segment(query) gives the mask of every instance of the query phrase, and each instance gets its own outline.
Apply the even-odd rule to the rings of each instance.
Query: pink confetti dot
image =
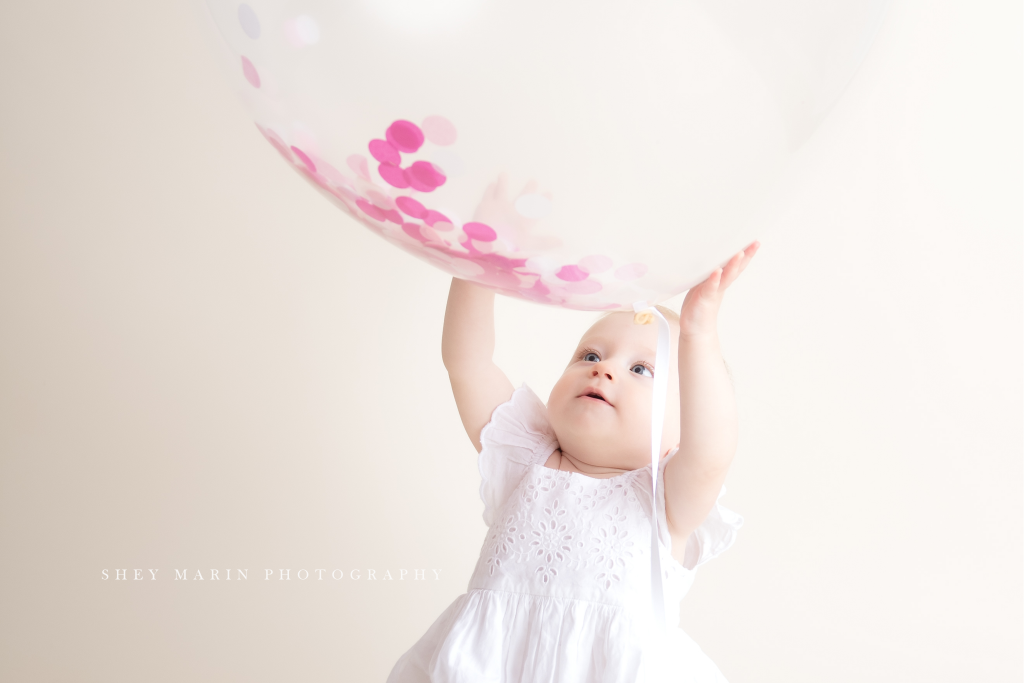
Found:
[[[349,183],[343,174],[327,162],[312,155],[309,155],[316,166],[318,172],[322,174],[333,185],[348,185]]]
[[[421,225],[417,223],[402,223],[402,230],[411,237],[421,242],[427,241],[421,231],[420,232]]]
[[[590,274],[596,274],[604,272],[608,270],[612,267],[613,263],[612,259],[601,255],[592,255],[581,259],[578,263],[580,269]]]
[[[505,289],[518,289],[520,284],[518,279],[514,274],[501,271],[496,272],[486,272],[482,275],[477,277],[479,281],[489,285],[499,287]]]
[[[441,173],[437,169],[434,165],[426,161],[417,161],[404,171],[405,178],[409,185],[418,191],[427,192],[431,192],[438,187],[445,183],[446,177]]]
[[[410,197],[401,196],[397,198],[395,201],[399,209],[404,213],[414,218],[422,218],[427,215],[428,211],[420,202]]]
[[[374,190],[369,190],[367,193],[367,197],[373,204],[382,209],[387,210],[395,209],[396,204],[394,200],[378,191]]]
[[[590,275],[575,265],[565,265],[556,273],[556,277],[564,281],[573,282],[585,281]]]
[[[455,143],[457,138],[457,133],[453,124],[447,119],[441,116],[433,115],[425,118],[422,123],[422,129],[428,141],[440,146],[447,146]]]
[[[576,294],[593,294],[602,290],[602,285],[596,281],[590,279],[576,282],[570,282],[564,287],[570,292]]]
[[[401,215],[398,211],[394,209],[384,211],[385,218],[389,221],[401,226],[404,224],[404,220]]]
[[[482,242],[491,242],[495,240],[497,236],[495,231],[485,224],[477,222],[470,222],[463,225],[463,230],[470,239]]]
[[[257,123],[257,127],[264,136],[275,148],[283,157],[291,163],[293,161],[288,147],[278,135],[271,129],[265,129]]]
[[[430,226],[433,226],[437,223],[446,223],[450,225],[451,221],[445,216],[439,212],[430,209],[423,218],[426,223]]]
[[[247,57],[243,56],[241,58],[243,75],[252,87],[259,88],[261,83],[259,75],[255,67]]]
[[[616,270],[614,274],[617,279],[624,281],[629,281],[637,279],[643,276],[647,270],[647,266],[641,263],[633,263],[621,267]]]
[[[350,169],[359,176],[365,179],[369,179],[368,163],[366,158],[361,155],[353,154],[347,158],[346,162]]]
[[[422,146],[424,139],[423,133],[417,125],[411,122],[403,120],[399,120],[392,123],[386,131],[386,139],[390,143],[400,152],[410,153],[415,152]]]
[[[475,277],[481,275],[485,272],[484,268],[475,262],[462,258],[455,258],[452,265],[453,269],[457,271],[460,274],[467,277]]]
[[[517,269],[514,271],[520,282],[520,286],[528,289],[534,286],[539,281],[540,275],[521,271]]]
[[[524,298],[532,301],[545,303],[552,302],[549,298],[549,293],[545,288],[543,291],[535,287],[530,289],[520,290],[520,295]]]
[[[385,212],[364,199],[360,198],[356,202],[357,205],[365,214],[378,221],[384,221],[386,218]]]
[[[317,172],[316,166],[309,156],[305,154],[302,150],[292,145],[291,150],[307,168],[312,174]]]
[[[393,164],[387,163],[381,163],[378,168],[379,173],[386,182],[394,187],[401,189],[409,187],[409,183],[403,170],[399,167]]]
[[[469,244],[472,246],[472,249],[481,254],[489,254],[493,252],[496,244],[494,241],[470,240]]]
[[[398,150],[392,144],[385,140],[375,139],[368,144],[370,154],[379,162],[384,163],[390,163],[396,165],[400,165],[401,161],[401,156]]]
[[[425,225],[421,225],[420,232],[426,242],[430,242],[435,244],[439,244],[443,241],[440,238],[432,228]]]

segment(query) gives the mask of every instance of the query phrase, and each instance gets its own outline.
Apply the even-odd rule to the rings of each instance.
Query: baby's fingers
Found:
[[[699,298],[712,298],[716,296],[721,287],[721,284],[724,272],[722,268],[718,268],[709,275],[698,287],[696,292]]]
[[[742,251],[733,256],[725,265],[722,269],[722,275],[720,285],[720,289],[724,289],[732,283],[738,275],[741,269],[741,265],[743,261],[744,252]]]
[[[723,275],[720,287],[723,290],[733,283],[747,266],[759,247],[759,243],[755,241],[745,249],[733,256],[723,269]]]

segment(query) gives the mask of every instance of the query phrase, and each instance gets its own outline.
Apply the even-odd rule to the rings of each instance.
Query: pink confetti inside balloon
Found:
[[[410,186],[417,190],[424,192],[431,192],[445,183],[446,177],[441,173],[430,162],[422,161],[416,161],[409,168],[405,169],[404,174],[406,180]]]
[[[446,118],[439,116],[428,116],[422,123],[422,128],[427,140],[434,144],[441,146],[446,146],[454,144],[457,139],[457,132],[454,125]]]
[[[643,276],[646,272],[647,268],[644,264],[638,263],[633,263],[621,267],[615,271],[615,276],[618,280],[625,281],[630,281],[635,280]]]
[[[422,218],[427,215],[428,211],[420,202],[410,197],[403,196],[396,199],[396,204],[401,211],[410,216],[416,218]]]
[[[389,126],[386,133],[387,141],[392,144],[395,148],[402,152],[409,153],[415,152],[420,148],[424,141],[424,136],[419,127],[410,122],[400,120],[393,123]]]
[[[636,301],[658,302],[692,287],[758,237],[793,188],[792,161],[843,92],[864,57],[890,0],[727,0],[641,0],[595,6],[583,0],[499,2],[339,2],[335,0],[204,0],[226,79],[251,114],[268,146],[342,212],[398,247],[451,274],[530,301],[585,310],[630,309]]]
[[[310,172],[315,173],[317,170],[314,163],[306,154],[296,147],[292,145],[291,150],[307,168]]]
[[[577,282],[588,278],[589,274],[575,265],[563,266],[556,274],[559,279],[571,282]]]
[[[367,159],[360,155],[350,155],[346,161],[346,165],[360,177],[365,179],[369,179],[369,171]]]
[[[409,187],[408,175],[397,165],[390,163],[383,163],[378,166],[378,172],[383,180],[393,187],[401,189]]]
[[[242,55],[241,59],[243,75],[246,81],[254,88],[260,88],[261,83],[259,75],[253,63],[246,57]]]
[[[445,223],[450,225],[450,222],[448,218],[439,212],[432,210],[430,210],[423,216],[424,220],[428,225],[433,226],[438,223]]]
[[[401,164],[401,155],[397,149],[389,142],[384,140],[377,139],[371,140],[368,146],[371,156],[379,162],[397,165]]]
[[[488,226],[484,224],[476,222],[472,222],[464,225],[463,230],[471,239],[483,242],[489,242],[495,240],[497,236],[494,230]]]
[[[589,274],[599,274],[604,272],[611,268],[614,264],[613,260],[608,257],[600,255],[590,255],[580,260],[578,264],[580,269]]]

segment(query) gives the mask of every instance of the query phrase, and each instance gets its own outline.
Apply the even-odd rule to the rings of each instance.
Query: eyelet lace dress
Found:
[[[696,568],[730,548],[744,519],[716,503],[706,519],[688,539],[683,564],[672,557],[663,490],[659,484],[657,500],[667,632],[653,637],[642,609],[650,610],[651,570],[651,465],[605,480],[543,466],[558,445],[543,403],[525,384],[497,409],[481,433],[480,490],[488,532],[466,593],[458,597],[396,663],[386,683],[656,683],[665,682],[726,683],[719,669],[678,626],[679,603],[692,583]],[[661,460],[659,478],[673,453]]]

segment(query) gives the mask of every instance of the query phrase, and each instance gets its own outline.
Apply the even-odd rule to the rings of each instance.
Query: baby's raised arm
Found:
[[[755,241],[687,294],[680,313],[679,366],[681,423],[679,451],[665,467],[666,513],[672,535],[684,539],[702,523],[715,503],[736,451],[738,434],[736,403],[732,385],[720,351],[717,328],[717,318],[724,291],[748,265],[760,245]]]
[[[453,278],[446,309],[442,342],[442,359],[448,372],[455,400],[466,431],[477,451],[481,450],[480,435],[482,428],[488,423],[495,408],[510,399],[514,389],[507,377],[492,361],[495,343],[494,320],[494,291],[464,280]]]

